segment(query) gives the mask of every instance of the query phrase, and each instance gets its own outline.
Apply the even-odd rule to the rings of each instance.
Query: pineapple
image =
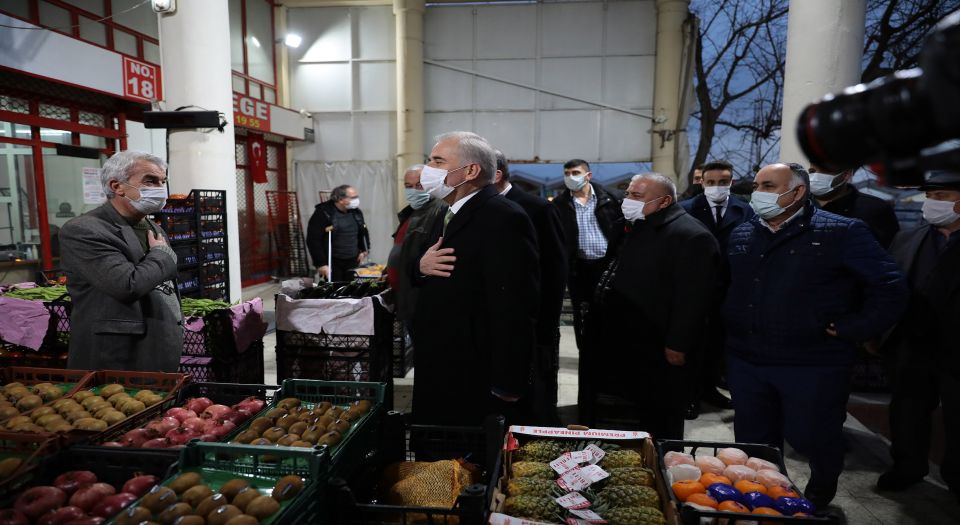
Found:
[[[603,514],[609,525],[665,525],[666,521],[664,516],[661,511],[648,507],[620,507]]]
[[[554,489],[558,488],[555,481],[551,480],[529,477],[512,479],[508,482],[507,489],[507,493],[512,496],[523,494],[542,495],[549,495],[553,493]]]
[[[566,452],[570,451],[570,447],[565,447],[561,442],[553,440],[546,440],[538,439],[526,443],[517,450],[516,457],[518,460],[525,461],[550,462],[559,457]]]
[[[505,513],[511,516],[547,522],[553,522],[562,521],[563,510],[555,501],[552,497],[531,495],[524,494],[509,497],[505,500],[503,509]]]
[[[537,478],[547,480],[554,480],[556,477],[556,473],[550,465],[546,463],[529,461],[520,461],[512,464],[513,478]]]
[[[599,493],[596,504],[605,506],[610,509],[622,507],[650,507],[660,509],[660,499],[658,494],[655,489],[645,486],[616,485],[607,487]]]
[[[624,467],[643,467],[643,457],[638,451],[628,449],[608,451],[599,465],[605,469]]]
[[[654,475],[652,470],[648,468],[636,467],[619,467],[606,470],[611,475],[605,481],[605,487],[628,485],[654,487]]]

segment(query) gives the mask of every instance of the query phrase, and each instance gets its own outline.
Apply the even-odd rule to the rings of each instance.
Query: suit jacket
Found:
[[[730,234],[740,224],[753,218],[755,212],[749,204],[731,195],[728,199],[727,207],[719,225],[716,224],[714,206],[702,193],[690,199],[684,200],[679,203],[687,213],[700,221],[707,229],[713,233],[718,242],[721,254],[726,254]]]
[[[432,237],[435,233],[435,225],[442,220],[444,215],[449,206],[442,200],[434,198],[417,211],[408,206],[400,212],[400,225],[398,231],[407,220],[406,233],[400,245],[396,246],[392,249],[388,258],[388,266],[396,270],[396,282],[394,287],[395,297],[395,312],[398,319],[407,321],[412,319],[415,309],[416,300],[419,290],[412,285],[410,272],[406,270],[416,263],[424,252],[436,239]]]
[[[594,214],[597,218],[598,224],[608,243],[608,254],[611,247],[615,247],[622,233],[623,217],[619,197],[598,184],[590,183],[597,197],[597,201]],[[575,205],[571,192],[565,189],[552,202],[558,209],[565,234],[570,273],[570,278],[573,279],[574,261],[578,258],[579,244],[579,226],[577,221]]]
[[[842,196],[823,205],[822,209],[842,216],[859,219],[866,223],[883,248],[888,248],[899,229],[899,223],[893,208],[891,204],[877,197],[862,193],[855,186],[849,185],[849,191]]]
[[[333,224],[334,213],[341,213],[336,209],[333,201],[329,200],[315,206],[315,210],[308,223],[306,244],[313,264],[318,267],[327,265],[328,257],[328,234],[325,229]],[[351,209],[346,212],[357,221],[358,227],[357,244],[359,252],[368,252],[370,248],[370,238],[361,209]]]
[[[558,211],[550,202],[514,187],[503,196],[519,205],[531,220],[535,230],[539,249],[541,284],[541,298],[537,326],[537,343],[548,346],[556,346],[559,322],[564,294],[568,264],[565,248],[566,242]]]
[[[61,262],[67,278],[67,288],[73,304],[71,316],[71,333],[68,367],[80,369],[111,369],[174,372],[178,369],[183,343],[182,318],[176,293],[177,264],[175,252],[167,246],[155,247],[145,253],[131,225],[108,202],[98,208],[67,222],[60,231]],[[174,281],[172,289],[157,288],[168,281]],[[163,233],[155,224],[153,230]]]
[[[489,185],[477,192],[452,218],[446,228],[442,247],[454,248],[455,268],[450,277],[421,277],[415,281],[420,288],[413,323],[417,380],[414,387],[413,412],[418,423],[478,425],[497,403],[490,390],[525,396],[529,386],[537,309],[540,301],[536,235],[530,220],[519,206],[498,195],[494,186]],[[440,236],[443,220],[437,226],[433,240]]]
[[[931,273],[917,286],[911,286],[910,295],[907,311],[884,345],[885,353],[895,353],[898,361],[902,364],[923,356],[927,359],[931,358],[952,371],[954,375],[960,376],[960,345],[957,340],[954,326],[960,317],[960,267],[960,243],[953,243],[939,258]],[[894,238],[890,248],[891,254],[905,275],[910,276],[914,269],[918,253],[933,226],[924,225],[901,233]]]

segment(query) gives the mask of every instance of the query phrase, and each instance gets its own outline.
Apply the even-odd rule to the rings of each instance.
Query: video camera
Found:
[[[836,95],[832,94],[802,110],[797,126],[798,141],[811,163],[826,171],[836,172],[868,165],[880,175],[884,184],[897,187],[916,187],[923,183],[924,172],[943,169],[960,170],[960,47],[960,10],[941,20],[925,40],[920,57],[920,68],[900,71],[870,83],[853,86]]]

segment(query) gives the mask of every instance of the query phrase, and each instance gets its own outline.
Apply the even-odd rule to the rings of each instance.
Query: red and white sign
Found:
[[[233,105],[235,126],[266,132],[271,131],[270,124],[271,108],[269,103],[259,100],[234,92],[233,95]]]
[[[248,146],[248,170],[254,183],[267,183],[266,164],[266,144],[264,140],[263,135],[250,133],[247,138]]]
[[[140,101],[162,100],[162,84],[159,67],[123,55],[123,75],[124,97]]]

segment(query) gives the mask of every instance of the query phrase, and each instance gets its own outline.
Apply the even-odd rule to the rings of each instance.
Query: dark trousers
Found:
[[[710,319],[705,330],[705,334],[701,339],[698,350],[687,355],[687,365],[689,377],[689,403],[697,403],[707,394],[715,390],[719,384],[724,368],[724,355],[723,346],[724,342],[723,325],[719,315],[719,306],[714,310],[718,314]]]
[[[572,270],[569,277],[568,284],[574,315],[574,327],[577,346],[579,351],[578,372],[578,403],[580,422],[586,424],[593,419],[592,407],[596,394],[594,387],[594,381],[597,376],[596,369],[600,364],[594,364],[595,356],[591,356],[586,338],[585,319],[589,311],[596,287],[607,265],[607,258],[594,260],[577,259],[572,266]]]
[[[931,413],[942,404],[946,446],[941,466],[941,475],[953,492],[960,493],[960,452],[951,449],[960,441],[960,379],[942,366],[938,367],[932,360],[918,362],[913,362],[897,365],[891,372],[893,392],[890,407],[890,421],[892,436],[891,452],[894,462],[894,470],[910,478],[919,478],[927,475],[931,432]]]
[[[538,341],[534,349],[533,380],[532,386],[533,392],[533,408],[535,424],[543,426],[559,426],[560,422],[557,413],[557,398],[559,365],[559,331],[551,341]]]
[[[353,280],[354,274],[351,270],[357,267],[357,258],[345,258],[343,259],[334,257],[332,260],[332,269],[331,282],[338,282]]]
[[[834,489],[844,466],[843,426],[850,387],[850,366],[764,366],[752,364],[728,353],[727,358],[727,381],[731,392],[735,412],[734,425],[736,441],[744,443],[761,443],[782,448],[785,440],[798,452],[808,459],[811,470],[811,478],[807,488],[816,487],[822,490]]]

